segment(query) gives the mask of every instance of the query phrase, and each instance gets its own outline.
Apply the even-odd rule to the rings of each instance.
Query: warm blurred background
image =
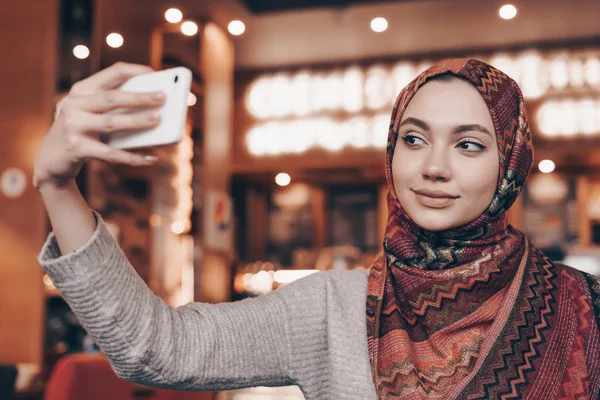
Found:
[[[9,399],[16,384],[16,399],[237,399],[302,398],[294,388],[196,394],[159,391],[118,383],[78,322],[35,260],[50,227],[41,203],[31,184],[34,157],[61,99],[74,82],[118,61],[148,64],[159,70],[183,64],[195,72],[185,140],[178,145],[155,150],[161,161],[154,168],[122,168],[91,162],[80,175],[79,186],[91,205],[104,216],[135,268],[155,293],[174,307],[190,301],[225,302],[260,295],[317,270],[366,268],[381,245],[386,215],[383,157],[389,116],[396,93],[422,70],[441,57],[474,56],[503,69],[520,84],[525,95],[537,156],[530,181],[509,215],[511,223],[522,230],[552,258],[600,275],[600,0],[516,0],[509,4],[494,0],[384,1],[314,0],[2,0],[0,10],[0,154],[0,398]]]

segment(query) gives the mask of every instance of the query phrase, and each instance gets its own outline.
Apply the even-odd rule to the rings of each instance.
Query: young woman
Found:
[[[146,67],[118,64],[75,85],[43,145],[36,163],[34,180],[49,213],[54,230],[43,249],[39,261],[122,378],[146,385],[183,390],[218,390],[263,385],[299,385],[307,399],[517,399],[597,398],[600,390],[600,332],[597,318],[600,305],[600,284],[596,278],[552,262],[530,244],[525,236],[507,223],[505,212],[517,198],[532,165],[533,151],[522,95],[516,83],[497,69],[474,59],[441,61],[420,75],[400,93],[392,114],[386,157],[389,217],[382,251],[369,271],[339,271],[314,274],[257,299],[218,305],[192,303],[174,310],[152,294],[134,270],[108,232],[100,216],[89,209],[73,181],[87,157],[141,166],[153,160],[103,146],[96,134],[151,125],[158,120],[149,112],[138,119],[104,113],[118,107],[156,107],[162,101],[159,95],[126,94],[115,90],[126,78],[148,71]]]

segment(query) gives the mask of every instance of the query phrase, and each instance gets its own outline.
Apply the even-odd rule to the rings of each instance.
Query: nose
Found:
[[[425,179],[433,181],[442,181],[444,182],[450,180],[452,175],[449,163],[449,155],[439,145],[436,150],[435,146],[431,146],[431,150],[424,161],[422,169],[422,174]]]

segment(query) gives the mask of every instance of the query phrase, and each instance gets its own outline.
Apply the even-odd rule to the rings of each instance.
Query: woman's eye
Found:
[[[422,139],[416,136],[412,135],[406,135],[402,137],[402,139],[407,145],[412,146],[423,144],[425,144],[425,141]]]
[[[458,144],[458,148],[471,152],[478,152],[482,151],[487,147],[483,145],[482,144],[471,141],[463,141]]]

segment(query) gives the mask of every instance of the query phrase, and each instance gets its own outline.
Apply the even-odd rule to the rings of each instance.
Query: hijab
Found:
[[[597,317],[600,313],[600,284],[597,278],[561,264],[554,263],[534,247],[522,233],[507,223],[506,212],[518,197],[532,166],[533,148],[522,94],[516,82],[494,67],[475,59],[453,59],[440,62],[423,72],[398,95],[392,114],[386,151],[386,171],[388,186],[388,214],[383,250],[371,266],[368,282],[367,305],[367,325],[368,347],[375,387],[380,399],[553,399],[598,398],[600,390],[600,331]],[[439,232],[427,231],[416,225],[402,208],[394,190],[392,162],[400,122],[410,100],[425,83],[443,74],[449,74],[472,84],[479,92],[489,109],[497,137],[500,167],[496,192],[487,208],[477,219],[461,227]]]

